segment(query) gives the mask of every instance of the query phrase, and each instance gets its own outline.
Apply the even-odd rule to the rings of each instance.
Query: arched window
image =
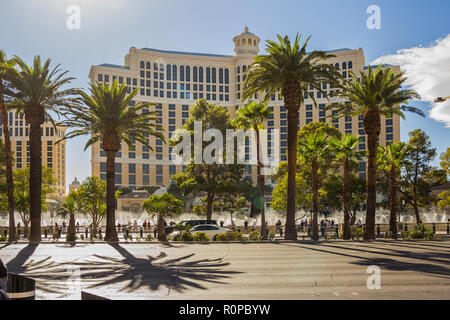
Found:
[[[151,64],[152,63],[148,62],[147,61],[146,66],[147,69],[151,69]]]
[[[222,84],[223,82],[223,75],[224,77],[223,73],[223,69],[221,67],[219,70],[219,83]]]
[[[190,70],[190,66],[186,66],[186,81],[189,82],[191,81]]]
[[[210,67],[207,67],[206,70],[206,83],[210,83],[211,81],[211,71]]]
[[[238,66],[237,69],[237,74],[240,74],[240,66]]]
[[[171,73],[172,73],[171,69],[171,65],[169,63],[166,67],[167,80],[170,81],[171,81]]]
[[[335,66],[338,70],[339,68],[339,63],[336,63]]]
[[[172,78],[174,78],[171,80],[176,81],[177,81],[177,66],[175,65],[173,65],[172,70],[172,76],[173,74]]]
[[[199,82],[201,82],[201,84],[204,80],[204,69],[203,67],[199,67]]]
[[[229,68],[225,69],[225,84],[229,84],[229,69],[227,69]]]
[[[347,68],[347,63],[345,62],[343,62],[342,67],[343,70],[346,70]]]
[[[163,71],[164,71],[164,68],[163,63],[162,65],[161,63],[159,68],[161,68],[158,70]]]
[[[193,80],[194,82],[198,82],[198,69],[195,65],[195,67],[193,67]]]
[[[252,44],[252,40],[250,39],[248,39],[248,43],[247,41],[248,45],[250,45]]]
[[[244,39],[242,39],[242,45],[245,45],[246,44],[246,40]]]
[[[216,83],[216,68],[212,68],[212,83]]]
[[[154,63],[154,71],[158,71],[158,64],[156,63]]]
[[[247,66],[244,65],[242,68],[243,73],[245,73],[247,69]]]
[[[353,64],[352,61],[349,61],[348,64],[348,69],[352,69],[353,68]]]
[[[141,68],[145,68],[145,62],[144,61],[140,61],[140,66]]]
[[[180,81],[185,81],[185,75],[184,70],[185,72],[185,68],[182,64],[180,67]]]
[[[237,46],[240,46],[240,40],[238,38],[237,42]]]

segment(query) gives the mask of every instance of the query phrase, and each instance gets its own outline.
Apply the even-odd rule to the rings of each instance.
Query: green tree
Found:
[[[76,197],[73,198],[76,200],[79,212],[90,217],[92,222],[91,225],[91,236],[95,236],[103,220],[106,215],[107,208],[106,199],[106,183],[98,177],[88,177],[82,184],[76,193]]]
[[[30,167],[16,170],[13,175],[14,176],[15,208],[24,224],[25,234],[28,235],[29,224],[32,223],[31,209],[30,204],[30,197],[34,197],[34,193],[30,195]],[[54,191],[51,187],[55,181],[52,169],[46,167],[42,167],[42,179],[40,205],[43,211],[47,211],[47,205],[46,196],[52,193]]]
[[[421,223],[419,212],[419,206],[429,206],[433,199],[431,192],[430,185],[426,180],[427,175],[433,170],[431,163],[436,158],[436,149],[433,148],[429,137],[425,132],[420,129],[416,129],[409,133],[409,140],[407,144],[407,150],[405,155],[405,159],[403,177],[404,182],[403,185],[402,192],[408,204],[413,208],[416,218],[417,224]]]
[[[76,239],[75,215],[79,209],[78,207],[79,203],[78,198],[78,192],[72,191],[62,202],[60,206],[57,211],[57,214],[65,218],[69,215],[69,222],[67,234],[68,235],[67,239]]]
[[[154,136],[164,140],[164,135],[157,130],[163,128],[157,123],[156,112],[149,112],[148,107],[155,104],[140,102],[134,103],[133,100],[139,92],[136,88],[131,94],[127,94],[128,88],[125,84],[119,86],[117,79],[111,84],[90,83],[90,95],[78,89],[79,103],[65,110],[68,119],[62,122],[65,126],[72,128],[63,139],[68,139],[84,135],[92,135],[85,146],[85,150],[95,143],[100,141],[102,148],[106,153],[107,160],[106,164],[107,178],[107,209],[105,242],[118,242],[117,231],[115,227],[115,155],[121,148],[122,140],[126,143],[129,149],[133,151],[133,142],[137,141],[150,149],[148,136]]]
[[[318,134],[306,134],[303,139],[299,141],[299,154],[305,161],[305,163],[310,163],[311,168],[312,180],[311,188],[312,192],[312,198],[313,226],[312,228],[313,232],[312,239],[316,241],[319,240],[318,225],[318,221],[319,205],[318,201],[319,191],[319,184],[318,179],[319,163],[320,159],[327,157],[331,151],[327,136],[323,132]]]
[[[266,103],[261,103],[251,102],[237,111],[237,115],[233,122],[236,127],[247,129],[254,129],[256,136],[257,162],[257,170],[259,189],[259,193],[261,220],[261,232],[263,240],[267,240],[266,223],[264,205],[265,183],[265,179],[262,173],[263,167],[260,142],[260,130],[263,129],[263,123],[273,112],[268,108]]]
[[[351,135],[345,135],[340,140],[335,138],[330,141],[333,150],[336,156],[336,159],[342,164],[343,168],[343,195],[344,213],[344,217],[343,236],[344,240],[350,240],[350,208],[351,204],[350,183],[350,178],[351,162],[361,160],[365,156],[365,152],[359,152],[358,150],[359,138]]]
[[[446,152],[441,154],[440,157],[441,163],[440,161],[441,168],[445,171],[448,176],[450,176],[450,148],[447,148]]]
[[[450,191],[444,191],[439,194],[439,198],[438,207],[441,208],[449,208],[450,206]]]
[[[13,163],[11,147],[11,141],[9,131],[6,102],[6,97],[11,96],[10,85],[6,78],[6,69],[14,66],[14,60],[8,60],[5,53],[0,49],[0,115],[4,140],[4,158],[1,163],[5,164],[4,172],[6,183],[9,218],[9,241],[12,242],[16,240],[15,218],[14,215],[15,210],[14,207],[14,192],[13,171],[12,167]]]
[[[243,100],[251,99],[256,94],[265,93],[264,100],[268,102],[272,95],[277,94],[280,88],[288,113],[288,183],[287,214],[285,240],[297,240],[297,234],[295,226],[296,189],[297,143],[297,125],[299,108],[304,101],[304,95],[310,96],[316,105],[315,97],[310,94],[310,86],[322,92],[321,82],[333,82],[340,76],[333,66],[324,61],[332,56],[323,51],[314,51],[308,54],[306,49],[309,39],[300,47],[300,35],[296,36],[295,40],[292,44],[288,36],[282,37],[278,35],[278,43],[273,41],[267,41],[266,54],[257,56],[248,70],[244,85]]]
[[[406,152],[406,144],[401,142],[397,142],[385,147],[381,146],[379,147],[377,163],[379,168],[384,171],[389,173],[389,177],[390,183],[389,182],[390,221],[390,231],[394,239],[397,239],[397,205],[398,207],[397,192],[398,187],[397,184],[398,176],[400,175],[400,171],[404,163],[405,156]]]
[[[337,91],[337,95],[349,102],[342,104],[332,104],[330,108],[336,110],[340,116],[364,116],[364,129],[368,139],[368,154],[366,214],[366,231],[364,237],[365,240],[375,239],[376,186],[376,180],[377,172],[376,163],[377,157],[378,139],[381,132],[381,116],[391,117],[394,114],[404,117],[403,111],[410,111],[425,116],[419,109],[404,105],[411,99],[420,99],[420,96],[413,89],[401,89],[406,79],[403,72],[395,73],[393,69],[387,68],[383,69],[381,65],[374,71],[370,66],[367,71],[360,72],[359,77],[354,72],[349,72],[350,78],[337,86],[343,90]]]
[[[165,220],[169,217],[176,217],[182,213],[184,204],[183,201],[179,200],[169,193],[166,193],[162,195],[152,195],[148,200],[143,203],[143,208],[150,214],[157,217],[158,241],[166,241],[166,237],[164,225]]]
[[[74,78],[66,77],[67,71],[63,72],[58,64],[53,70],[50,66],[52,60],[48,59],[42,64],[39,56],[36,56],[33,61],[33,65],[28,65],[20,58],[16,56],[12,59],[16,64],[17,69],[10,66],[5,69],[6,77],[10,83],[14,95],[8,106],[18,112],[23,112],[26,121],[30,127],[29,133],[30,153],[30,182],[29,186],[31,196],[29,197],[30,203],[31,232],[30,241],[35,242],[41,241],[41,216],[42,170],[41,127],[46,121],[50,121],[55,124],[54,119],[55,115],[60,115],[61,107],[73,105],[73,97],[74,89],[64,89]]]
[[[239,182],[243,173],[243,166],[238,164],[226,164],[226,155],[223,156],[223,163],[216,161],[213,163],[205,163],[204,156],[201,163],[194,160],[194,148],[200,148],[204,153],[208,145],[206,141],[199,145],[195,145],[195,141],[191,145],[191,161],[186,167],[185,172],[173,176],[172,178],[183,192],[184,196],[195,195],[202,192],[207,193],[203,199],[207,220],[211,220],[215,202],[221,199],[224,194],[237,191],[239,188]],[[191,117],[188,119],[183,127],[192,137],[200,132],[196,132],[195,122],[201,122],[202,126],[201,130],[204,132],[209,129],[219,130],[225,136],[226,130],[235,128],[231,123],[228,111],[226,107],[218,106],[208,102],[204,99],[201,99],[190,108]],[[171,141],[171,145],[176,145],[181,142],[180,137],[174,136]],[[212,157],[216,157],[218,151],[216,150],[210,153]]]

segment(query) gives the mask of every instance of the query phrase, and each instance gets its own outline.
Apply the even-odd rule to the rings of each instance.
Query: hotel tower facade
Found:
[[[228,108],[232,118],[237,109],[243,105],[242,92],[247,69],[259,53],[260,38],[245,28],[244,32],[234,38],[234,55],[224,55],[170,51],[146,48],[138,49],[133,47],[125,57],[124,65],[102,64],[91,67],[89,77],[92,82],[105,82],[111,84],[116,78],[120,84],[125,83],[131,90],[138,89],[139,93],[134,100],[157,103],[157,107],[151,107],[149,111],[157,111],[159,123],[165,128],[166,141],[189,117],[189,108],[199,99],[204,98],[211,102]],[[134,189],[147,186],[169,186],[173,175],[183,171],[184,167],[180,165],[173,165],[170,159],[170,147],[154,137],[149,137],[150,145],[154,146],[152,151],[136,142],[131,149],[124,143],[116,159],[116,186]],[[337,128],[343,133],[349,133],[360,137],[359,150],[366,150],[367,146],[362,117],[333,118],[333,111],[324,111],[327,104],[338,102],[340,98],[327,98],[336,90],[328,83],[323,83],[322,88],[326,96],[311,87],[311,92],[316,98],[319,108],[314,108],[313,101],[305,96],[305,102],[300,109],[298,122],[299,128],[311,122],[326,122]],[[280,161],[287,161],[287,114],[281,94],[271,96],[268,106],[273,110],[273,115],[263,126],[269,130],[278,129],[280,133]],[[340,49],[327,52],[336,56],[327,62],[336,66],[346,78],[351,70],[356,73],[367,69],[363,49]],[[391,118],[382,118],[382,130],[379,143],[383,145],[400,140],[400,118],[395,115]],[[92,174],[106,181],[106,155],[101,148],[101,142],[92,146]],[[256,182],[256,168],[248,165],[244,172]],[[275,144],[269,139],[267,143],[269,156],[278,153],[273,150]],[[366,161],[359,164],[360,177],[366,177]],[[250,154],[250,147],[246,147],[246,153]],[[390,66],[398,72],[400,68]]]

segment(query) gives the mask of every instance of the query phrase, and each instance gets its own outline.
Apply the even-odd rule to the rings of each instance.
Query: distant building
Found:
[[[163,127],[166,140],[190,117],[189,109],[199,99],[204,98],[213,103],[227,107],[232,118],[238,108],[243,106],[242,93],[247,70],[259,52],[260,38],[245,28],[244,32],[233,38],[234,48],[234,55],[227,55],[173,51],[145,48],[139,49],[132,47],[124,60],[124,65],[103,64],[92,66],[89,75],[90,81],[110,84],[117,79],[119,83],[129,85],[129,91],[139,89],[135,101],[152,102],[158,104],[144,111],[157,111],[158,121]],[[181,165],[174,165],[170,160],[171,147],[155,137],[149,137],[149,142],[155,150],[151,150],[137,142],[130,148],[124,141],[116,159],[116,186],[134,189],[147,186],[169,186],[173,175],[184,171],[185,167]],[[328,123],[346,134],[352,134],[360,138],[359,150],[366,151],[367,145],[362,116],[338,118],[331,110],[324,110],[329,103],[342,102],[340,97],[326,98],[338,90],[329,83],[320,83],[325,95],[311,87],[308,92],[315,97],[318,103],[318,108],[314,107],[312,99],[305,93],[305,103],[300,107],[298,122],[299,128],[314,121]],[[280,129],[280,161],[287,161],[287,113],[281,94],[272,95],[268,105],[274,114],[263,125],[270,131]],[[358,73],[367,69],[364,53],[362,49],[344,49],[327,51],[335,56],[326,61],[338,68],[345,78],[349,78],[349,71]],[[379,141],[380,145],[386,145],[400,140],[400,119],[397,114],[390,117],[381,117],[382,125]],[[92,146],[92,174],[106,181],[106,155],[99,142]],[[257,178],[256,166],[246,166],[245,174],[255,182]],[[366,174],[366,162],[362,160],[359,164],[359,175],[364,178]],[[268,156],[275,155],[275,143],[268,139]],[[245,148],[247,158],[251,155],[251,146]],[[399,67],[387,66],[399,71]]]
[[[143,212],[142,204],[152,195],[144,190],[136,190],[136,191],[122,195],[117,198],[117,210],[127,212],[139,213]]]
[[[73,191],[79,191],[77,190],[81,187],[81,183],[77,180],[76,176],[74,180],[70,185],[69,183],[69,193]]]
[[[66,191],[66,141],[54,144],[65,135],[66,128],[59,126],[55,128],[51,123],[47,122],[41,126],[42,146],[42,165],[51,168],[53,171],[55,183],[52,187],[56,196],[64,196]],[[11,111],[8,114],[8,122],[11,139],[11,146],[15,162],[14,170],[26,168],[30,163],[29,128],[29,126],[26,122],[23,113]],[[2,126],[0,121],[0,137],[3,136]]]

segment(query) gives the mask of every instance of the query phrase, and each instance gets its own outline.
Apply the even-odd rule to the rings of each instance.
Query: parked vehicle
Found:
[[[232,232],[232,230],[227,228],[217,226],[216,224],[199,224],[189,229],[189,230],[192,234],[201,233],[205,233],[208,237],[211,240],[215,240],[216,236],[219,234],[224,234],[230,232]],[[172,233],[171,232],[170,236],[172,239],[176,239],[183,231],[176,231]]]

